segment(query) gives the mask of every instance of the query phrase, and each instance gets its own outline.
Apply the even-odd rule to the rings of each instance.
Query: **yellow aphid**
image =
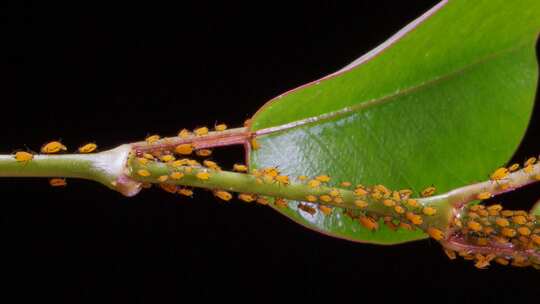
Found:
[[[260,145],[256,139],[257,138],[252,138],[250,142],[251,144],[251,148],[254,150],[258,150],[260,147]]]
[[[263,205],[267,205],[268,203],[268,199],[263,197],[258,197],[256,200],[257,203]],[[299,204],[299,208],[300,206],[302,204]]]
[[[483,229],[483,231],[485,234],[489,234],[494,233],[495,229],[494,231],[494,228],[485,226]]]
[[[326,183],[330,181],[330,177],[326,175],[320,175],[316,177],[315,178],[315,179],[323,183]]]
[[[354,203],[357,207],[361,208],[365,208],[368,207],[369,204],[366,201],[362,200],[355,200]]]
[[[215,170],[219,170],[217,171],[221,170],[221,169],[217,163],[209,160],[204,160],[203,162],[204,166],[208,167],[209,168]]]
[[[184,177],[184,173],[180,172],[172,172],[170,175],[171,179],[179,180],[180,179]]]
[[[192,153],[193,152],[193,148],[192,144],[181,144],[175,147],[175,152],[182,155],[188,155]]]
[[[150,144],[151,144],[159,140],[160,138],[160,136],[158,135],[152,135],[147,137],[146,137],[145,141]]]
[[[333,208],[323,205],[318,205],[318,209],[325,215],[327,215],[327,216],[331,214],[333,210]]]
[[[383,198],[383,194],[381,192],[377,191],[378,192],[373,192],[371,195],[372,198],[376,200],[381,200]]]
[[[137,158],[138,163],[142,165],[146,165],[149,161],[148,159],[144,158]]]
[[[144,153],[143,156],[143,158],[150,160],[154,160],[154,156],[152,154],[148,153]]]
[[[198,128],[194,130],[194,134],[198,136],[203,136],[208,134],[209,130],[207,127],[200,127],[202,128]]]
[[[364,196],[368,194],[368,193],[365,189],[361,188],[355,188],[354,193],[354,195],[359,196]]]
[[[329,195],[333,197],[337,197],[341,195],[340,191],[337,189],[333,188],[329,193]]]
[[[490,261],[496,256],[493,254],[489,254],[491,255],[484,256],[480,254],[478,254],[475,256],[477,260],[474,266],[480,269],[484,269],[490,265]]]
[[[472,211],[477,211],[485,208],[485,206],[478,204],[472,206],[468,209]]]
[[[498,226],[503,227],[507,227],[509,225],[509,221],[505,218],[497,218],[495,221]]]
[[[317,201],[317,197],[314,195],[307,195],[306,198],[307,201],[311,202],[315,202]]]
[[[400,201],[401,199],[401,195],[398,193],[400,192],[394,191],[392,193],[392,199],[396,201]]]
[[[238,195],[238,198],[243,201],[248,203],[252,202],[256,200],[256,196],[255,196],[252,194],[250,194],[242,193]]]
[[[378,184],[373,187],[375,192],[379,192],[385,196],[389,196],[392,192],[386,187],[384,185]]]
[[[530,236],[531,240],[537,245],[540,245],[540,236],[535,234],[534,234]]]
[[[61,151],[66,151],[67,149],[68,148],[58,141],[53,141],[46,144],[41,147],[41,152],[44,153],[50,154],[55,153],[57,153]]]
[[[200,166],[200,163],[198,161],[191,159],[187,159],[187,161],[186,161],[189,166]]]
[[[340,204],[344,202],[343,198],[339,197],[335,197],[333,200],[335,203]]]
[[[536,157],[532,157],[528,159],[527,160],[524,164],[524,166],[534,165],[535,164],[537,160]]]
[[[387,207],[392,207],[396,205],[395,201],[394,201],[390,199],[385,199],[383,202],[383,204]]]
[[[413,192],[412,190],[408,189],[403,189],[398,191],[400,195],[404,198],[407,198],[411,196]]]
[[[49,180],[50,185],[54,187],[58,187],[65,186],[67,185],[66,180],[62,178],[53,178]]]
[[[269,176],[273,178],[279,175],[279,170],[275,167],[268,167],[263,169],[263,174]]]
[[[423,190],[422,189],[421,195],[422,197],[426,197],[431,196],[436,192],[436,188],[433,186],[429,186],[431,187],[428,187]]]
[[[279,175],[275,177],[275,180],[279,183],[283,185],[288,185],[289,183],[289,177],[284,175]]]
[[[434,239],[438,241],[443,239],[444,237],[444,232],[438,229],[433,227],[430,227],[427,229],[427,233]]]
[[[399,224],[399,228],[400,226],[401,228],[407,230],[412,231],[415,229],[409,224],[404,222],[400,222]]]
[[[513,172],[519,169],[520,165],[516,163],[512,165],[508,168],[509,172]]]
[[[528,213],[526,211],[520,210],[516,210],[515,212],[514,210],[514,215],[520,215],[526,217],[528,216]]]
[[[476,241],[477,244],[481,246],[486,246],[488,243],[488,239],[486,238],[478,238]]]
[[[514,215],[514,212],[510,210],[502,210],[501,213],[502,216],[506,217],[510,217]]]
[[[143,177],[147,177],[151,175],[151,174],[148,170],[144,169],[139,169],[137,172],[138,175]]]
[[[214,190],[214,195],[219,198],[225,201],[228,201],[232,199],[232,194],[226,191],[220,190],[216,190],[215,192]]]
[[[204,157],[207,157],[211,155],[212,154],[212,150],[208,149],[200,149],[202,150],[197,150],[196,153],[198,156]]]
[[[309,206],[305,204],[300,204],[302,203],[298,204],[298,209],[302,210],[310,214],[310,215],[314,215],[316,212],[316,210],[310,206]]]
[[[311,180],[308,182],[308,186],[312,188],[316,188],[320,186],[321,182],[318,180]]]
[[[177,168],[181,166],[188,165],[188,159],[179,159],[181,160],[176,160],[171,163],[170,165],[175,168]]]
[[[308,176],[303,175],[299,175],[301,176],[298,176],[298,180],[300,181],[304,181],[308,179]]]
[[[402,207],[398,205],[399,206],[395,206],[394,209],[394,211],[399,214],[401,214],[405,213],[405,209]]]
[[[324,194],[326,195],[322,195],[318,198],[323,202],[328,203],[332,201],[332,197],[328,195]]]
[[[183,139],[184,139],[188,138],[191,134],[191,132],[190,131],[186,129],[181,129],[183,130],[179,131],[178,136],[179,137]]]
[[[422,217],[411,212],[407,212],[406,214],[406,218],[412,223],[415,225],[420,225],[424,222],[423,221]]]
[[[434,208],[429,206],[428,207],[424,207],[423,210],[422,210],[425,215],[432,216],[436,214],[437,212],[438,211]]]
[[[476,232],[478,232],[482,230],[482,225],[479,223],[473,220],[471,220],[467,223],[467,227],[472,230]]]
[[[158,181],[162,182],[162,183],[168,180],[168,176],[167,175],[163,175],[158,177]]]
[[[240,172],[246,172],[248,171],[248,167],[244,165],[238,164],[234,164],[233,167],[233,171]]]
[[[173,155],[167,154],[160,157],[160,159],[161,161],[166,162],[174,161],[175,159],[175,157]]]
[[[524,167],[523,171],[528,174],[532,173],[534,168],[533,165],[528,165]]]
[[[276,206],[281,207],[279,208],[284,208],[288,206],[287,201],[285,199],[281,198],[276,198],[274,202]]]
[[[34,155],[28,152],[20,151],[18,152],[16,152],[14,158],[15,158],[17,162],[27,162],[33,159]]]
[[[455,218],[454,221],[454,225],[460,228],[464,227],[463,226],[461,220],[459,218]]]
[[[484,192],[478,193],[476,197],[477,199],[481,200],[485,200],[491,198],[492,194],[490,192],[486,191]]]
[[[227,125],[225,124],[219,124],[215,126],[215,130],[218,131],[223,131],[227,129]]]
[[[490,179],[494,181],[502,180],[503,179],[507,177],[509,173],[509,171],[507,168],[503,167],[497,169],[490,175]]]
[[[353,183],[347,182],[342,182],[339,184],[343,187],[350,187],[352,184]]]
[[[373,218],[365,216],[360,216],[359,218],[359,222],[366,228],[369,230],[373,231],[378,229],[379,226],[377,222]]]
[[[516,215],[512,217],[512,221],[517,224],[522,225],[526,223],[527,221],[526,217],[522,215]]]
[[[503,236],[510,237],[510,238],[515,236],[516,234],[516,230],[515,230],[511,228],[505,227],[503,228],[502,228],[501,232]]]
[[[487,209],[489,212],[496,212],[496,213],[500,212],[503,208],[500,204],[496,204],[494,205],[488,206]]]
[[[453,251],[449,249],[444,248],[444,251],[446,255],[447,255],[450,260],[452,260],[456,259],[456,253]]]
[[[510,262],[506,259],[502,257],[499,257],[495,259],[495,263],[496,262],[504,266],[507,266],[509,263]]]
[[[418,200],[412,199],[407,199],[407,201],[406,201],[408,205],[414,208],[418,207],[419,205],[417,201]]]
[[[526,236],[530,235],[531,234],[531,230],[528,227],[524,226],[520,226],[517,230],[521,235]]]
[[[178,186],[171,184],[162,183],[158,185],[165,191],[171,193],[176,193],[177,191],[177,187]]]
[[[97,145],[94,143],[88,143],[78,148],[79,153],[89,153],[93,152],[97,149]]]
[[[202,180],[208,180],[210,178],[210,174],[207,172],[199,172],[196,174],[196,178]]]
[[[181,188],[179,189],[178,189],[177,193],[185,196],[191,196],[193,195],[193,191],[190,189],[185,188]]]

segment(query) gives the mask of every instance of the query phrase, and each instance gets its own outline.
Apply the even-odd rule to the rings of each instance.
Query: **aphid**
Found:
[[[534,169],[533,165],[528,165],[524,167],[523,171],[528,174],[532,173]]]
[[[444,248],[444,251],[446,255],[447,255],[450,260],[452,260],[456,259],[456,253],[452,250]]]
[[[197,150],[196,153],[198,156],[204,157],[207,157],[211,155],[212,154],[212,150],[208,149],[200,149],[202,150]]]
[[[503,167],[497,169],[490,175],[490,179],[494,181],[502,180],[503,179],[507,177],[509,173],[509,171],[507,168]]]
[[[145,158],[137,158],[138,163],[144,166],[145,165],[149,162],[149,160]]]
[[[365,189],[361,188],[355,188],[354,193],[354,195],[359,196],[364,196],[368,194],[368,193]]]
[[[182,155],[188,155],[192,153],[193,151],[193,145],[191,144],[181,144],[175,147],[175,152]]]
[[[389,189],[384,186],[385,185],[378,184],[373,187],[375,192],[380,192],[383,196],[387,197],[388,196],[392,193]]]
[[[510,217],[514,215],[514,212],[510,210],[503,210],[500,212],[502,216],[506,217]]]
[[[233,167],[233,171],[240,172],[246,172],[248,171],[248,167],[244,165],[238,164],[234,164]]]
[[[196,174],[196,178],[202,180],[208,180],[210,178],[210,174],[207,172],[199,172]]]
[[[162,175],[158,177],[158,181],[160,181],[162,183],[168,180],[168,176],[166,175]]]
[[[526,211],[520,210],[516,210],[515,212],[514,210],[514,215],[518,215],[526,217],[527,215],[528,217],[528,213]]]
[[[401,228],[407,230],[412,231],[415,229],[409,224],[404,222],[400,222],[399,224],[399,228],[400,226]]]
[[[33,159],[34,156],[31,153],[23,151],[20,151],[15,153],[14,158],[15,158],[17,162],[27,162]]]
[[[227,129],[227,125],[225,124],[219,124],[215,126],[215,130],[218,131],[223,131]]]
[[[298,176],[298,180],[300,181],[304,181],[308,179],[308,176],[303,175],[299,175],[301,176]]]
[[[482,246],[486,246],[488,243],[488,239],[486,238],[478,238],[476,242],[478,245]]]
[[[385,225],[390,229],[395,231],[397,229],[397,225],[395,224],[394,223],[392,217],[391,217],[388,216],[383,218],[384,222]]]
[[[534,234],[530,236],[531,240],[538,245],[540,245],[540,236],[535,234]]]
[[[401,199],[401,195],[398,193],[400,192],[394,191],[392,193],[392,198],[394,201],[398,201],[398,203]]]
[[[308,186],[312,188],[316,188],[320,186],[321,182],[319,180],[313,179],[315,180],[311,180],[308,182]]]
[[[161,161],[166,162],[174,161],[175,159],[175,157],[173,155],[167,154],[160,157],[160,159]]]
[[[250,194],[242,193],[238,195],[238,198],[243,201],[248,203],[252,202],[256,200],[256,196],[255,196],[252,194]]]
[[[152,154],[148,153],[143,153],[143,158],[150,160],[154,160],[154,156]]]
[[[464,227],[463,226],[461,220],[459,218],[455,218],[454,221],[454,225],[460,228]]]
[[[415,208],[419,206],[418,202],[416,201],[418,200],[412,199],[407,199],[407,204],[412,207]]]
[[[191,196],[189,197],[193,196],[193,191],[190,189],[185,188],[182,188],[178,189],[177,193],[185,196]]]
[[[517,224],[522,225],[526,223],[527,221],[526,217],[522,215],[516,215],[512,217],[512,221]]]
[[[421,191],[421,196],[424,197],[432,196],[436,191],[436,188],[433,186],[429,186],[431,187],[428,187]]]
[[[398,191],[399,193],[404,199],[410,197],[412,195],[413,191],[409,189],[403,189]]]
[[[263,205],[267,205],[268,203],[268,199],[263,197],[258,197],[256,200],[257,203]]]
[[[528,158],[524,164],[525,167],[530,165],[534,165],[535,164],[537,160],[536,157],[530,157],[529,160]]]
[[[171,179],[178,180],[184,177],[184,173],[175,171],[170,174]]]
[[[539,181],[540,179],[540,174],[536,174],[534,177],[535,180]]]
[[[394,211],[399,214],[401,214],[405,213],[405,209],[402,207],[398,205],[399,206],[395,206],[394,209]]]
[[[79,153],[89,153],[93,152],[97,149],[97,145],[94,143],[88,143],[78,148]]]
[[[411,212],[407,212],[406,214],[406,218],[413,224],[416,225],[420,225],[424,222],[423,221],[422,217]]]
[[[495,261],[496,262],[502,265],[506,266],[510,263],[509,262],[507,259],[500,257],[498,258],[496,258]]]
[[[232,194],[226,191],[222,190],[216,190],[215,192],[214,190],[214,195],[219,198],[225,201],[228,201],[232,199]]]
[[[177,186],[173,184],[170,184],[162,183],[158,185],[165,191],[173,194],[177,192]]]
[[[311,202],[315,202],[317,201],[317,197],[314,195],[307,195],[306,198],[307,201]]]
[[[486,191],[484,192],[478,193],[476,197],[477,199],[481,200],[485,200],[491,198],[492,194],[490,192]]]
[[[275,177],[275,180],[279,183],[283,185],[288,185],[289,183],[289,177],[285,175],[279,175]]]
[[[503,191],[504,191],[510,188],[511,184],[510,186],[510,183],[502,183],[504,184],[500,184],[499,188]]]
[[[218,171],[222,169],[217,164],[217,163],[213,161],[208,160],[204,160],[203,162],[204,166],[208,167],[208,168]]]
[[[369,204],[366,201],[362,200],[355,200],[354,203],[357,207],[361,208],[365,208],[368,207]]]
[[[509,225],[509,221],[505,218],[500,218],[500,217],[496,219],[495,222],[498,226],[503,227],[507,227]]]
[[[474,266],[480,269],[484,269],[490,265],[490,261],[496,256],[493,254],[491,254],[484,256],[480,254],[478,254],[474,257],[476,257],[477,261]]]
[[[326,175],[320,175],[316,177],[315,178],[315,179],[323,183],[326,183],[330,181],[330,177]]]
[[[160,138],[160,136],[158,135],[152,135],[147,137],[146,137],[145,141],[149,144],[151,144],[159,140]]]
[[[476,232],[478,232],[482,230],[482,225],[479,223],[473,220],[472,220],[467,223],[467,227],[472,230]]]
[[[253,150],[257,150],[260,149],[260,145],[256,139],[257,138],[252,138],[250,142],[251,143],[251,147]]]
[[[531,234],[531,230],[528,227],[524,226],[520,226],[517,230],[521,235],[526,236],[530,235]]]
[[[373,231],[378,229],[379,226],[377,222],[373,218],[366,216],[360,216],[359,219],[359,221],[362,225],[363,226],[369,230]]]
[[[516,235],[516,230],[512,229],[513,228],[503,227],[501,231],[502,235],[508,237],[512,238],[513,237]]]
[[[340,196],[340,193],[338,189],[333,188],[329,193],[329,195],[333,197],[337,197]]]
[[[343,198],[339,197],[335,197],[334,200],[335,203],[340,204],[344,202]]]
[[[394,201],[390,199],[385,199],[383,202],[383,204],[387,207],[392,207],[396,205],[395,201]]]
[[[66,151],[67,149],[67,147],[58,141],[53,141],[46,144],[41,147],[41,152],[44,153],[48,154],[57,153],[60,151]]]
[[[502,210],[502,206],[500,204],[496,204],[494,205],[488,206],[487,209],[489,213],[489,215],[494,216],[498,215],[498,213]]]
[[[314,215],[316,212],[316,210],[312,207],[305,204],[300,203],[298,206],[299,209],[304,211],[310,214],[310,215]]]
[[[518,170],[520,166],[518,163],[516,163],[512,165],[508,168],[509,172],[513,172]]]
[[[345,181],[346,182],[342,182],[339,184],[343,187],[349,187],[353,184],[352,183]]]
[[[284,208],[288,206],[287,201],[285,199],[281,198],[276,198],[274,202],[276,206],[281,207],[279,208]]]
[[[138,175],[143,177],[147,177],[151,175],[151,174],[148,170],[144,169],[139,169],[137,172]]]
[[[433,227],[430,227],[427,229],[427,233],[434,239],[438,241],[443,239],[444,237],[444,232],[438,229]]]
[[[327,216],[331,214],[333,210],[333,208],[323,205],[318,205],[318,209],[325,215],[327,215]]]
[[[438,211],[434,208],[429,206],[428,207],[424,207],[423,210],[422,210],[425,215],[432,216],[436,214],[437,212]]]
[[[207,127],[200,127],[202,128],[198,128],[194,130],[194,134],[197,136],[203,136],[208,134],[209,130]]]
[[[66,186],[67,184],[66,180],[62,178],[53,178],[49,180],[49,184],[54,187],[57,187]]]
[[[326,195],[322,195],[318,198],[323,202],[328,203],[332,201],[332,197],[328,195],[324,194]]]

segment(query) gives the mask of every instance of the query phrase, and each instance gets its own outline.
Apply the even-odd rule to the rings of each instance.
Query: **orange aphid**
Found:
[[[524,172],[528,174],[532,173],[534,169],[533,165],[529,164],[530,165],[525,166],[523,170]]]
[[[175,152],[182,155],[188,155],[192,153],[193,151],[193,145],[191,144],[181,144],[175,147]]]
[[[67,184],[66,180],[62,178],[53,178],[49,180],[50,185],[54,187],[57,187],[66,186]]]
[[[507,227],[509,225],[509,221],[505,218],[497,218],[495,221],[498,226],[503,227]]]
[[[453,260],[456,259],[456,253],[453,251],[449,249],[444,248],[444,251],[446,255],[447,255],[449,259]]]
[[[183,139],[188,138],[191,134],[191,132],[190,131],[186,129],[182,129],[178,134],[178,138],[179,137]]]
[[[377,230],[379,226],[377,222],[373,218],[366,216],[360,216],[359,219],[359,221],[362,225],[363,226],[369,230],[373,230],[371,231]]]
[[[252,194],[251,194],[242,193],[238,195],[238,198],[243,201],[248,203],[252,202],[256,200],[256,196]]]
[[[184,173],[175,171],[170,174],[171,179],[179,180],[180,179],[184,177]]]
[[[467,227],[472,230],[476,232],[478,232],[482,230],[482,225],[479,223],[473,220],[472,220],[467,223]]]
[[[222,169],[217,164],[217,163],[213,161],[208,160],[204,160],[203,163],[203,165],[211,169],[219,171],[220,170]]]
[[[267,205],[268,203],[268,199],[264,197],[258,197],[256,200],[257,203],[263,205]],[[300,208],[300,203],[299,206]],[[308,207],[307,205],[306,207]]]
[[[510,237],[510,238],[515,236],[516,234],[516,230],[515,230],[511,228],[505,227],[503,228],[502,228],[501,232],[503,236]]]
[[[507,168],[503,167],[497,169],[490,175],[490,179],[494,181],[502,180],[503,179],[507,177],[509,173],[509,171]]]
[[[346,182],[342,182],[339,184],[343,187],[349,187],[353,184],[349,182],[344,181]]]
[[[509,261],[506,259],[502,257],[499,257],[495,259],[495,263],[496,262],[500,264],[505,266],[509,264]]]
[[[154,160],[154,156],[152,154],[148,153],[143,153],[143,158],[150,160]]]
[[[320,175],[316,177],[315,178],[315,179],[323,183],[326,183],[330,181],[330,177],[326,175]]]
[[[233,171],[242,172],[246,172],[248,171],[248,167],[244,165],[238,164],[234,164],[233,167]]]
[[[520,165],[516,163],[512,165],[508,168],[509,172],[513,172],[519,169]]]
[[[427,229],[427,233],[434,239],[438,241],[443,239],[444,237],[444,232],[438,229],[433,227],[430,227]]]
[[[298,209],[302,210],[310,214],[310,215],[314,215],[316,212],[316,210],[312,207],[305,204],[300,203],[299,205],[298,203]]]
[[[536,157],[531,157],[525,161],[524,165],[525,167],[530,165],[534,165],[536,162],[537,161]]]
[[[289,177],[284,175],[279,175],[275,177],[275,180],[279,183],[283,185],[288,185],[289,183]]]
[[[396,202],[393,200],[389,199],[385,199],[383,202],[383,204],[387,207],[392,207],[396,205]]]
[[[223,131],[227,129],[227,125],[225,124],[219,124],[215,126],[215,130],[218,131]]]
[[[408,205],[415,208],[419,206],[418,202],[416,201],[418,200],[412,199],[407,199],[407,201],[406,201]]]
[[[145,141],[149,144],[150,144],[154,143],[160,139],[160,136],[158,135],[152,135],[147,137],[146,137]]]
[[[163,154],[160,158],[161,161],[166,162],[174,161],[175,159],[176,158],[172,155],[168,154],[164,155]]]
[[[512,221],[517,224],[522,225],[526,223],[527,222],[527,218],[525,216],[521,215],[516,215],[512,217]]]
[[[369,204],[366,201],[362,200],[355,200],[354,203],[357,207],[361,208],[365,208],[368,207]]]
[[[438,211],[434,208],[429,206],[428,207],[424,207],[423,210],[422,210],[425,215],[432,216],[436,214],[437,212]]]
[[[422,197],[426,197],[431,196],[436,192],[436,188],[433,186],[429,186],[431,187],[428,187],[423,190],[422,189],[421,195]]]
[[[320,186],[321,182],[318,180],[311,180],[308,182],[308,186],[312,188],[316,188]]]
[[[317,201],[317,197],[314,195],[307,195],[306,198],[307,201],[311,202],[315,202]]]
[[[491,198],[492,194],[490,192],[486,191],[484,192],[478,193],[476,197],[477,199],[481,200],[485,200]]]
[[[168,175],[163,175],[158,177],[158,181],[162,182],[162,183],[168,180],[169,176],[168,178]]]
[[[210,174],[207,172],[199,172],[196,174],[196,178],[200,180],[208,180],[210,178]]]
[[[405,213],[405,209],[402,207],[398,205],[399,206],[395,206],[394,209],[394,211],[399,214],[401,214]]]
[[[276,198],[274,204],[275,202],[275,205],[281,208],[284,208],[288,206],[287,201],[285,199],[281,198]]]
[[[540,245],[540,236],[535,234],[534,234],[530,236],[530,238],[535,244]]]
[[[89,153],[93,152],[97,149],[97,145],[94,143],[88,143],[78,148],[79,153]]]
[[[524,226],[520,226],[517,230],[521,235],[526,236],[530,235],[531,234],[531,230],[528,227]]]
[[[34,155],[28,152],[20,151],[15,153],[14,157],[17,162],[27,162],[33,159]]]
[[[406,214],[406,218],[412,223],[415,225],[420,225],[424,222],[423,221],[422,217],[411,212],[407,212]]]
[[[308,177],[304,175],[300,175],[299,177],[298,175],[298,180],[300,181],[304,181],[308,179]]]
[[[138,175],[143,177],[147,177],[151,175],[151,174],[148,170],[144,169],[139,169],[137,172]]]
[[[53,141],[46,144],[41,147],[41,152],[44,153],[48,154],[57,153],[61,151],[66,151],[67,149],[67,147],[60,142],[58,141]]]
[[[326,195],[322,195],[318,198],[323,202],[328,203],[332,201],[332,197],[328,195],[324,194]]]
[[[190,189],[185,188],[181,188],[179,189],[178,189],[177,193],[185,196],[191,196],[193,195],[193,191]]]
[[[325,215],[330,215],[332,213],[333,209],[333,208],[323,205],[318,205],[318,209]]]
[[[359,196],[364,196],[368,194],[368,193],[365,189],[361,188],[355,188],[354,193],[354,195]]]
[[[200,127],[202,128],[198,128],[194,130],[194,134],[198,136],[203,136],[208,134],[209,130],[207,127]]]
[[[198,156],[204,157],[207,157],[211,155],[212,154],[212,150],[208,149],[200,149],[202,150],[197,150],[196,153]]]
[[[173,184],[170,184],[163,183],[159,184],[160,188],[167,192],[172,193],[176,193],[177,191],[177,186]]]
[[[214,190],[214,195],[219,198],[225,201],[228,201],[232,199],[232,194],[226,191],[222,190],[216,190],[215,192]]]
[[[148,159],[144,158],[137,158],[138,163],[142,165],[146,165],[149,161]]]

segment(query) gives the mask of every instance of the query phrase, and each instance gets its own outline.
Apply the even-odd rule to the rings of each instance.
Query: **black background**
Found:
[[[274,3],[166,6],[154,4],[92,7],[21,2],[10,4],[3,9],[2,55],[0,59],[1,153],[25,147],[36,150],[46,141],[59,138],[72,149],[87,141],[97,141],[102,150],[152,134],[173,135],[182,127],[191,128],[223,122],[238,127],[267,100],[285,91],[333,72],[375,47],[437,2],[431,1],[359,1],[349,6],[341,4],[278,5]],[[540,282],[540,272],[530,268],[521,269],[494,265],[488,270],[477,270],[471,262],[461,260],[449,261],[437,243],[429,240],[389,247],[353,243],[324,236],[297,225],[268,208],[234,202],[223,205],[206,192],[197,190],[194,200],[183,199],[155,189],[147,190],[132,198],[123,197],[96,183],[71,179],[66,189],[51,188],[45,179],[5,179],[0,182],[0,223],[1,249],[0,275],[5,281],[1,289],[23,288],[20,296],[36,295],[43,299],[58,299],[100,301],[111,299],[122,302],[166,302],[183,299],[188,295],[234,297],[247,291],[257,292],[260,299],[288,292],[307,297],[339,294],[360,301],[371,293],[370,285],[378,285],[389,290],[402,286],[412,286],[407,295],[421,295],[428,286],[446,288],[437,302],[469,299],[459,289],[470,287],[470,293],[494,300],[515,300],[537,290]],[[531,126],[514,160],[519,161],[540,151],[539,130],[540,113],[537,106]],[[529,208],[540,195],[540,187],[533,186],[502,198],[511,208]],[[217,157],[225,164],[242,161],[241,148],[219,150]]]

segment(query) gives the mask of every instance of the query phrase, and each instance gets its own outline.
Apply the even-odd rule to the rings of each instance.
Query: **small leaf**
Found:
[[[503,0],[468,1],[456,0],[449,2],[443,1],[377,48],[335,73],[274,98],[253,116],[251,129],[257,132],[261,148],[250,153],[251,167],[277,166],[288,176],[329,174],[335,186],[344,181],[369,185],[381,183],[393,189],[412,188],[416,193],[432,184],[442,192],[486,178],[492,170],[502,165],[511,157],[525,132],[532,110],[537,81],[537,65],[535,55],[535,41],[540,28],[540,2],[536,0],[507,1]],[[326,234],[357,241],[385,244],[394,244],[427,237],[423,233],[400,230],[394,232],[382,225],[378,231],[372,233],[337,210],[327,217],[318,212],[314,215],[298,210],[294,201],[288,209],[275,209],[297,222]]]

